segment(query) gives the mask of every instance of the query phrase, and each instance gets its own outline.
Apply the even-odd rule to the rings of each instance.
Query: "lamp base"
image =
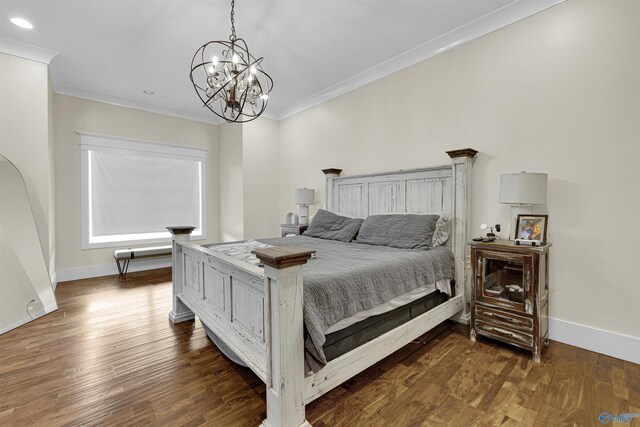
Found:
[[[309,223],[309,206],[307,205],[299,205],[299,212],[298,216],[300,225],[308,225]]]

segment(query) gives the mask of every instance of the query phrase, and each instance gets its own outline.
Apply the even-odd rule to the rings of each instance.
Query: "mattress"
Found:
[[[447,301],[450,297],[445,293],[436,290],[416,300],[381,314],[371,316],[364,320],[360,321],[340,330],[326,335],[323,350],[327,361],[331,361],[368,342],[392,330]]]
[[[450,285],[450,281],[446,279],[442,279],[436,283],[418,287],[404,294],[402,294],[385,303],[381,304],[370,309],[361,311],[349,317],[342,320],[331,326],[325,332],[325,336],[346,328],[356,323],[361,322],[370,317],[380,315],[396,309],[403,306],[411,303],[430,294],[438,289],[447,289]],[[451,291],[445,293],[451,296]]]

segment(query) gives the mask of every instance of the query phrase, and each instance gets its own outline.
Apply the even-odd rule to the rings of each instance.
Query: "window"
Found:
[[[112,247],[126,244],[156,243],[170,240],[170,234],[165,227],[173,225],[191,225],[197,227],[191,235],[197,239],[204,239],[206,150],[202,149],[81,133],[82,177],[82,206],[83,248]]]

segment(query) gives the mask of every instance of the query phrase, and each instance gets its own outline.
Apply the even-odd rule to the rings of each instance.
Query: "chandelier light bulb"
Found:
[[[232,62],[233,64],[237,64],[241,61],[240,60],[239,56],[235,53],[234,53],[232,58]]]
[[[211,62],[212,62],[212,64],[214,68],[214,70],[217,66],[219,61],[217,56],[215,55],[214,55]]]

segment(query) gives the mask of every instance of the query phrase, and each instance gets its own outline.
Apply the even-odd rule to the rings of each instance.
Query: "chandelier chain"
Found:
[[[235,23],[234,16],[234,12],[235,0],[232,0],[231,3],[231,15],[230,13],[231,19],[231,33],[230,40],[233,41],[236,39]]]

